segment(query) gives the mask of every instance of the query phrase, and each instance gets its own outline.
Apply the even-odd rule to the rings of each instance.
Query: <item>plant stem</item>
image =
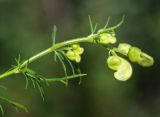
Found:
[[[18,66],[15,68],[0,75],[0,79],[4,78],[11,75],[19,73],[20,69],[21,69],[27,65],[29,61],[29,63],[30,63],[50,53],[58,49],[67,45],[68,45],[81,42],[91,42],[93,43],[94,42],[94,38],[98,35],[96,33],[95,35],[91,35],[87,37],[80,38],[74,39],[67,41],[63,41],[65,42],[58,43],[47,49],[33,56],[26,60],[19,66]]]
[[[46,78],[45,80],[48,82],[54,82],[59,81],[66,80],[66,77],[61,77],[63,78]],[[73,79],[79,77],[86,76],[88,74],[75,74],[77,75],[68,76],[67,79]]]

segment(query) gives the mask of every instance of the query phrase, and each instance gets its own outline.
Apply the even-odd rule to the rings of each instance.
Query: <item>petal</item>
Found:
[[[107,63],[109,68],[113,70],[117,70],[120,64],[121,64],[121,60],[120,57],[116,56],[111,56],[107,58]]]
[[[117,56],[113,55],[115,56],[110,56],[107,60],[108,67],[111,69],[116,71],[114,74],[114,76],[117,80],[124,81],[128,80],[131,76],[132,74],[132,68],[129,62],[126,60],[118,56]]]
[[[154,59],[150,56],[147,54],[142,52],[140,56],[140,59],[138,60],[138,64],[144,67],[149,67],[153,65],[154,63]]]
[[[78,54],[75,58],[75,60],[78,64],[81,60],[81,58]]]
[[[73,51],[69,50],[68,52],[67,50],[66,56],[71,60],[75,60],[75,53]]]
[[[117,50],[118,52],[126,56],[127,56],[128,53],[131,46],[130,44],[124,43],[120,43]]]
[[[140,49],[136,47],[131,47],[129,50],[128,55],[129,59],[133,62],[137,62],[140,58],[141,53],[142,53]]]
[[[73,44],[72,47],[74,49],[76,49],[80,48],[80,45],[78,44]]]
[[[126,81],[126,80],[130,79],[130,78],[132,74],[132,68],[129,62],[122,58],[122,62],[117,71],[117,72],[114,73],[114,77],[118,80],[122,81]]]
[[[99,43],[102,44],[107,44],[111,43],[112,44],[116,43],[116,37],[111,35],[112,34],[106,33],[104,33],[100,35]]]
[[[84,50],[84,49],[80,47],[80,48],[74,50],[75,53],[79,55],[83,54]]]

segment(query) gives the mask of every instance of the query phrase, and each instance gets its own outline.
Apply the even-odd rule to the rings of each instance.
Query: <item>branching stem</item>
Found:
[[[21,69],[27,65],[29,60],[29,64],[30,63],[50,53],[54,51],[67,45],[68,45],[81,42],[93,42],[94,44],[94,38],[99,34],[94,34],[96,35],[91,35],[87,37],[80,38],[74,39],[67,41],[63,41],[65,42],[58,43],[47,49],[33,56],[26,60],[17,67],[11,70],[0,75],[0,79],[4,78],[11,75],[19,73],[20,69]]]

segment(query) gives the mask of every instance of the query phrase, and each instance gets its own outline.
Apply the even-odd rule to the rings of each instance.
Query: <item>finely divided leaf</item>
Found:
[[[11,100],[4,97],[0,96],[0,99],[14,106],[14,107],[24,110],[27,114],[28,110],[24,105],[23,105]],[[1,106],[1,110],[2,112],[2,108]]]
[[[52,46],[55,45],[55,41],[56,37],[57,29],[56,25],[53,26],[52,39]]]

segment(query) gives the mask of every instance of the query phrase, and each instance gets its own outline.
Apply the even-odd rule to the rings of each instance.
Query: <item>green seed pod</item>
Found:
[[[100,35],[99,43],[102,44],[106,45],[107,44],[112,44],[116,43],[116,37],[111,35],[111,34],[108,33],[104,33]]]
[[[154,59],[150,56],[147,54],[142,52],[140,56],[140,59],[138,60],[138,64],[144,67],[149,67],[153,65],[154,63]]]
[[[128,55],[129,50],[131,46],[130,44],[124,43],[120,43],[117,50],[118,52],[126,56]]]
[[[110,56],[107,60],[108,67],[111,69],[116,71],[114,74],[114,76],[117,80],[124,81],[128,80],[131,76],[132,74],[132,68],[129,62],[122,58],[118,56]]]
[[[133,62],[137,62],[140,58],[141,53],[142,53],[140,49],[136,47],[130,47],[128,54],[129,59]]]

